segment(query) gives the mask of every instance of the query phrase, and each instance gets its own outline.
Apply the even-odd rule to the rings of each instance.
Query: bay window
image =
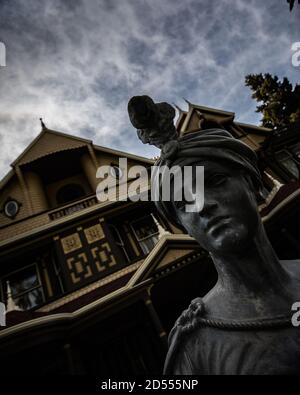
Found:
[[[278,152],[276,156],[277,159],[281,166],[297,179],[299,179],[300,173],[299,169],[300,169],[299,164],[300,166],[300,157],[298,162],[297,157],[297,156],[287,150],[281,150],[283,151]]]
[[[40,305],[45,302],[45,297],[38,270],[37,266],[38,265],[34,264],[18,271],[14,272],[9,275],[2,278],[1,283],[2,287],[3,299],[6,303],[9,296],[11,297],[15,305],[21,310],[29,310],[34,308]]]
[[[154,247],[158,241],[159,232],[157,226],[154,221],[152,215],[148,215],[140,219],[131,222],[131,226],[136,237],[142,250],[143,250],[144,254],[148,254]]]

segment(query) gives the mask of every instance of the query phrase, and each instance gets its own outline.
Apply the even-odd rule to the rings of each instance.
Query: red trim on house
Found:
[[[50,312],[24,311],[12,311],[7,313],[6,318],[6,327],[0,327],[0,331],[12,326],[38,318],[60,313],[70,313],[75,311],[91,303],[96,300],[101,298],[117,290],[126,285],[135,272],[126,274],[122,277],[117,279],[82,296],[77,298],[70,302],[65,304]]]

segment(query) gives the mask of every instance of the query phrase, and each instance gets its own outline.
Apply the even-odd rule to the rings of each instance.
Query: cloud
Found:
[[[287,76],[295,83],[299,77],[299,70],[291,66],[291,44],[299,39],[299,10],[290,13],[285,3],[271,0],[261,1],[224,0],[217,2],[198,0],[93,0],[63,1],[15,0],[14,2],[2,1],[0,7],[0,38],[7,46],[7,67],[0,68],[0,97],[1,101],[0,120],[0,177],[9,170],[9,165],[41,130],[37,119],[42,116],[49,128],[92,139],[95,143],[147,156],[155,156],[158,150],[140,143],[127,118],[127,101],[134,94],[148,94],[157,100],[175,102],[183,106],[182,96],[193,102],[236,112],[240,121],[258,123],[260,116],[255,113],[256,104],[251,98],[251,93],[244,85],[244,78],[247,73],[269,72]]]

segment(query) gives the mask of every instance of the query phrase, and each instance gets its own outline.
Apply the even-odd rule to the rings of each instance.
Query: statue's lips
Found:
[[[226,216],[222,216],[220,217],[216,217],[209,221],[206,227],[206,231],[212,231],[216,229],[218,227],[227,223],[230,219],[230,217]]]

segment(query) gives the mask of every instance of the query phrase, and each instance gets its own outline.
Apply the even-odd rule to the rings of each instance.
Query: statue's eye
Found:
[[[227,181],[227,176],[224,174],[215,174],[213,175],[208,177],[205,181],[206,186],[217,186],[222,184]]]

